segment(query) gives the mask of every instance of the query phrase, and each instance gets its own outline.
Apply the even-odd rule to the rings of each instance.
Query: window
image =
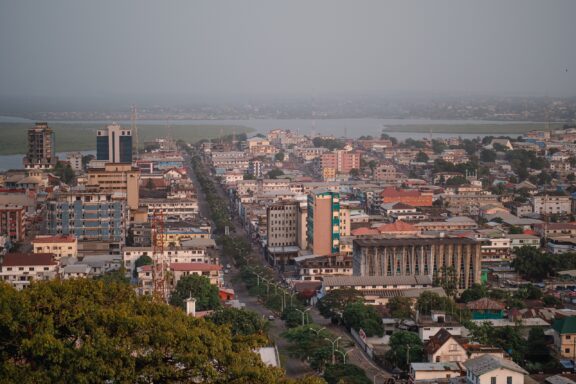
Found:
[[[512,384],[512,377],[510,376],[508,376],[506,380],[506,383],[508,384]]]
[[[496,377],[491,377],[490,382],[492,384],[496,384]]]
[[[570,353],[570,348],[565,348],[565,353]]]
[[[566,335],[566,339],[569,340],[571,339],[571,335]]]

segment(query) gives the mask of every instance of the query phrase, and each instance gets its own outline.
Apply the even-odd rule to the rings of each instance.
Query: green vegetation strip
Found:
[[[236,134],[252,132],[252,128],[242,126],[222,125],[175,125],[168,128],[164,125],[138,125],[140,147],[144,147],[144,142],[153,140],[158,137],[165,136],[171,136],[175,139],[181,139],[188,142],[196,142],[203,139],[218,138],[222,133],[231,134],[236,129]],[[105,124],[83,123],[48,123],[54,131],[56,136],[56,152],[95,150],[96,146],[96,130],[105,128]],[[0,123],[0,155],[21,154],[27,152],[27,130],[34,125],[30,123]]]
[[[435,133],[474,134],[520,134],[535,130],[554,130],[563,128],[564,123],[509,123],[501,124],[430,124],[408,125],[387,125],[384,132],[399,132],[426,133],[430,132]]]

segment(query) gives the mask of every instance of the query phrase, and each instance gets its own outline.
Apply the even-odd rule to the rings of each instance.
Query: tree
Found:
[[[284,172],[278,168],[275,168],[273,169],[267,173],[267,177],[270,179],[276,179],[279,177],[284,175]]]
[[[95,156],[93,155],[85,155],[83,156],[82,157],[82,168],[85,170],[88,164],[91,160],[95,159]]]
[[[544,295],[542,299],[543,302],[546,307],[561,307],[562,305],[562,301],[558,298],[554,296],[550,295]]]
[[[515,296],[522,300],[539,300],[543,295],[542,290],[541,290],[537,287],[531,284],[523,286],[517,291]]]
[[[350,384],[371,384],[372,382],[366,375],[365,371],[357,366],[352,364],[335,364],[326,366],[323,377],[328,384],[339,384],[343,383]]]
[[[32,283],[28,289],[19,292],[5,284],[0,284],[0,371],[0,382],[43,383],[94,383],[98,382],[131,383],[182,383],[186,382],[239,383],[285,383],[281,370],[267,367],[261,361],[258,355],[252,352],[253,346],[247,343],[233,343],[229,329],[198,318],[189,317],[181,310],[164,304],[153,302],[149,297],[137,296],[132,286],[115,283],[107,284],[90,278]]]
[[[285,321],[286,327],[291,328],[297,327],[302,325],[302,314],[295,307],[289,306],[291,307],[288,307],[282,312],[281,319]]]
[[[416,333],[405,331],[400,331],[392,334],[390,338],[389,345],[390,349],[386,354],[386,359],[394,365],[404,370],[407,370],[411,362],[420,362],[423,358],[423,344],[419,337]]]
[[[407,319],[411,318],[413,313],[412,308],[412,302],[411,298],[398,296],[390,299],[386,305],[390,312],[390,316],[394,318]]]
[[[367,336],[377,336],[382,337],[384,333],[381,316],[376,311],[374,307],[370,305],[366,305],[361,302],[355,302],[347,305],[343,313],[343,321],[346,327],[357,330],[363,329]]]
[[[432,142],[432,150],[433,150],[435,154],[439,154],[443,152],[447,147],[447,145],[443,142],[439,140],[433,139]]]
[[[512,266],[518,272],[527,278],[532,280],[536,280],[540,281],[552,275],[555,269],[554,257],[548,254],[544,254],[534,247],[524,246],[516,250],[516,257],[512,262]]]
[[[359,177],[360,175],[360,171],[356,168],[354,168],[350,170],[349,175],[352,177]]]
[[[135,276],[133,277],[137,277],[137,269],[142,266],[147,265],[151,265],[154,263],[153,262],[152,258],[146,255],[141,255],[135,262],[133,275]]]
[[[372,176],[373,175],[374,175],[375,170],[378,165],[378,163],[374,160],[370,160],[368,163],[368,167],[370,168]]]
[[[278,152],[275,156],[275,160],[281,162],[283,162],[285,158],[285,153],[282,151]]]
[[[217,286],[210,284],[210,280],[206,277],[193,274],[180,278],[173,293],[171,295],[170,300],[170,304],[185,309],[186,307],[186,300],[191,297],[196,298],[196,310],[199,311],[213,310],[220,307],[219,291]]]
[[[67,184],[69,184],[74,180],[75,176],[75,174],[71,167],[69,163],[65,164],[61,162],[58,162],[55,167],[54,170],[54,174],[58,177],[59,177],[61,181]]]
[[[493,163],[496,159],[497,155],[495,151],[488,149],[483,149],[480,153],[480,161],[481,161],[485,163]]]
[[[250,310],[224,307],[217,310],[207,317],[207,319],[218,325],[226,325],[230,327],[232,336],[249,336],[257,334],[263,335],[267,328],[268,323],[258,314]]]
[[[521,234],[523,233],[523,229],[521,227],[515,226],[511,226],[509,229],[509,234]]]
[[[415,158],[415,161],[421,163],[427,163],[429,159],[428,155],[425,153],[421,151],[419,152],[418,152]]]
[[[485,285],[477,284],[473,284],[471,287],[463,291],[460,297],[460,300],[465,303],[487,297],[488,292]]]
[[[364,298],[361,293],[353,288],[343,288],[339,289],[330,290],[325,296],[318,301],[317,307],[322,316],[326,318],[339,318],[348,304],[358,302],[363,302]]]
[[[465,177],[461,176],[455,176],[448,179],[445,184],[448,186],[458,186],[466,184],[470,184],[470,183]]]
[[[155,187],[155,185],[152,179],[153,178],[148,178],[147,181],[146,188],[150,191],[152,191]]]

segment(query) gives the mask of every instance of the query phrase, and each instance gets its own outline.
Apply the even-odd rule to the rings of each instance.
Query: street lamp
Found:
[[[335,362],[335,346],[339,339],[340,341],[341,337],[338,337],[334,340],[327,338],[324,339],[328,341],[332,344],[332,363],[334,366]]]
[[[326,328],[327,327],[323,327],[319,329],[315,329],[311,327],[308,328],[308,329],[316,333],[316,335],[319,335],[321,331],[325,330]]]
[[[294,309],[297,311],[301,313],[302,317],[302,326],[306,325],[305,324],[305,316],[304,318],[305,313],[311,309],[311,307],[307,308],[303,311],[296,308]]]
[[[340,353],[343,357],[343,364],[346,364],[346,357],[351,351],[355,349],[355,347],[352,348],[345,352],[342,351],[337,349],[336,352]]]

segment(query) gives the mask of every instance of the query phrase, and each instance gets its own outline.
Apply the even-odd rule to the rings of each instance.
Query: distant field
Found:
[[[219,137],[222,132],[224,135],[231,134],[235,128],[237,133],[248,133],[254,130],[245,126],[217,125],[172,125],[169,133],[165,125],[138,125],[140,143],[141,147],[145,141],[150,141],[158,137],[166,136],[170,134],[176,139],[180,139],[190,142]],[[56,139],[56,152],[95,150],[96,146],[96,131],[103,128],[103,124],[77,123],[52,123],[48,125],[55,131]],[[0,155],[21,154],[27,152],[27,130],[32,125],[27,123],[0,123]]]
[[[404,132],[425,133],[429,132],[436,133],[472,134],[499,134],[503,133],[516,134],[521,134],[533,130],[552,130],[562,128],[562,123],[513,123],[509,124],[460,124],[450,125],[451,124],[436,125],[425,124],[419,125],[387,125],[385,132]]]

